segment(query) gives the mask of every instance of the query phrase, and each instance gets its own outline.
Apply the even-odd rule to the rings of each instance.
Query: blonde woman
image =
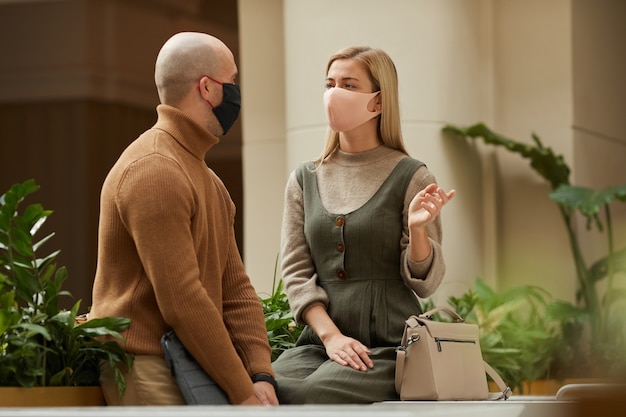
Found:
[[[367,47],[349,47],[334,54],[328,62],[324,103],[329,124],[329,133],[324,151],[318,159],[301,165],[291,174],[286,187],[282,236],[282,274],[287,294],[297,322],[306,325],[296,347],[283,353],[273,364],[279,388],[279,401],[284,404],[311,403],[365,403],[398,399],[394,388],[395,348],[400,342],[405,318],[422,311],[417,296],[428,297],[437,289],[443,279],[445,267],[441,246],[442,233],[439,212],[455,195],[454,189],[448,192],[439,187],[425,164],[408,156],[403,143],[400,123],[397,74],[394,63],[384,51]]]

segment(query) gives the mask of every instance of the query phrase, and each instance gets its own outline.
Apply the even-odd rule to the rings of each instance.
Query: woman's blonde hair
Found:
[[[378,134],[384,145],[407,154],[402,138],[400,118],[397,71],[393,62],[386,52],[381,50],[365,46],[353,46],[340,50],[331,56],[327,65],[326,74],[334,61],[342,59],[352,59],[361,63],[366,70],[374,87],[374,91],[380,91],[382,110],[378,120]],[[316,161],[321,162],[330,155],[338,148],[340,134],[329,129],[325,147],[322,155]]]

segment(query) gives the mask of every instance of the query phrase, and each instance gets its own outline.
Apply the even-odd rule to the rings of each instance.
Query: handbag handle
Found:
[[[452,318],[453,318],[455,322],[459,322],[460,323],[465,321],[457,312],[448,307],[441,307],[436,307],[426,312],[419,315],[418,317],[422,318],[431,319],[433,315],[440,312],[444,312],[448,314]]]

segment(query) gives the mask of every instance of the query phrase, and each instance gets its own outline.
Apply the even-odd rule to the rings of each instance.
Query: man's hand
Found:
[[[271,383],[263,381],[258,381],[253,384],[255,392],[255,396],[261,405],[271,406],[269,405],[277,405],[279,404],[274,387]]]
[[[259,381],[254,383],[253,384],[255,394],[249,397],[240,404],[243,405],[265,405],[263,406],[279,405],[279,404],[274,387],[271,383],[263,381]]]
[[[242,402],[241,401],[240,405],[262,405],[258,399],[257,399],[256,395],[252,395]]]

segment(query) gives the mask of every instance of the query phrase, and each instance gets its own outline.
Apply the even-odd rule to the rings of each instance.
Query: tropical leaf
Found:
[[[485,143],[504,147],[510,151],[516,153],[529,160],[532,167],[536,172],[550,183],[554,190],[561,184],[569,184],[570,167],[565,163],[563,155],[556,155],[551,148],[544,146],[536,134],[532,134],[533,141],[535,142],[535,146],[530,145],[515,141],[505,137],[492,131],[483,123],[478,123],[467,128],[463,128],[452,125],[447,125],[443,127],[443,132],[474,139],[478,138],[482,138]]]
[[[590,278],[594,284],[607,276],[609,269],[609,258],[608,256],[599,260],[595,263],[589,268],[590,274]],[[619,273],[626,274],[626,247],[613,254],[612,261],[613,273],[617,274]]]
[[[615,200],[626,201],[626,184],[620,186],[610,187],[601,190],[597,190],[587,187],[575,186],[563,184],[550,193],[550,197],[557,203],[578,211],[587,218],[587,226],[589,227],[592,221],[596,223],[600,231],[603,231],[603,226],[598,216],[600,210]]]

